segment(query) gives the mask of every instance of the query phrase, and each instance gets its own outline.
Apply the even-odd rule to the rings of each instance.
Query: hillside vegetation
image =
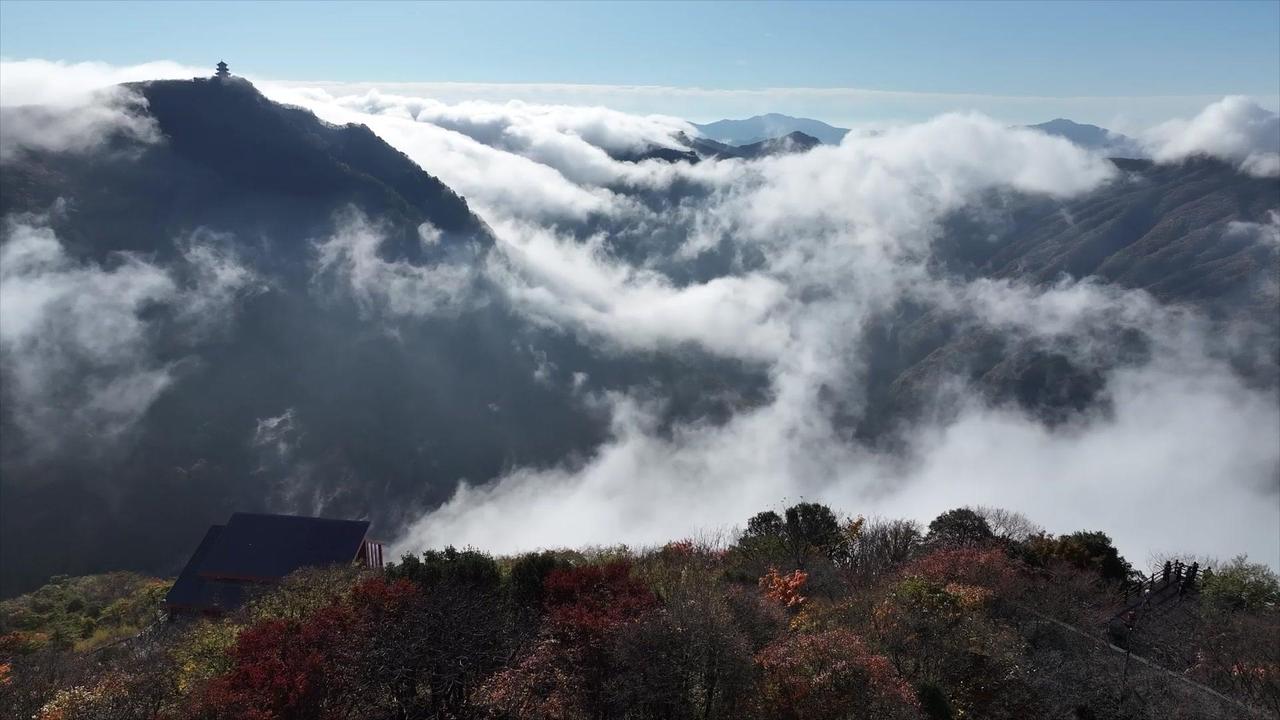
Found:
[[[89,651],[114,641],[137,635],[142,629],[155,623],[161,602],[172,582],[128,572],[114,572],[103,574],[71,578],[59,575],[35,592],[0,602],[0,656],[29,654],[43,649]]]
[[[810,720],[925,718],[1271,718],[1280,708],[1280,648],[1272,641],[1280,630],[1280,586],[1273,571],[1243,559],[1192,567],[1173,560],[1153,577],[1136,572],[1101,531],[1049,536],[1020,514],[986,508],[952,510],[923,528],[913,522],[840,516],[825,506],[803,502],[782,512],[761,512],[735,537],[677,541],[641,551],[620,547],[493,557],[476,549],[429,551],[374,572],[342,567],[301,570],[230,617],[156,623],[130,641],[105,645],[99,639],[150,623],[165,583],[124,573],[56,581],[36,592],[5,603],[0,705],[10,716],[43,720],[158,718],[283,720],[293,718],[495,718],[553,720],[600,718],[783,718]],[[39,633],[42,642],[13,642]]]

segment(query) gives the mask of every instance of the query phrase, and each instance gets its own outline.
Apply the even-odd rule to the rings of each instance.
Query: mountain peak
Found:
[[[475,234],[481,225],[460,196],[362,124],[335,125],[321,120],[308,110],[271,101],[244,78],[230,77],[154,81],[134,86],[148,102],[148,107],[173,152],[225,178],[239,192],[253,190],[367,204],[413,222],[428,220],[444,233]]]
[[[741,146],[781,138],[793,133],[799,132],[824,144],[838,144],[849,131],[845,128],[836,127],[815,119],[790,116],[778,113],[769,113],[738,120],[726,119],[704,124],[693,124],[705,138],[730,145]]]
[[[1081,123],[1065,118],[1055,119],[1028,127],[1054,136],[1061,137],[1083,148],[1101,151],[1113,157],[1138,158],[1144,157],[1145,153],[1138,142],[1131,138],[1096,125]]]

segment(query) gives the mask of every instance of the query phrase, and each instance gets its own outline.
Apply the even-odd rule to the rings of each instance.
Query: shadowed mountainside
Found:
[[[726,119],[704,124],[693,124],[707,138],[732,145],[747,145],[788,135],[796,131],[812,137],[824,144],[838,144],[849,130],[845,128],[835,127],[821,121],[808,118],[799,118],[776,113],[770,113],[739,120]]]
[[[181,308],[146,307],[140,312],[155,326],[147,345],[171,381],[126,434],[106,441],[76,424],[49,453],[14,401],[19,360],[6,355],[0,419],[0,595],[31,588],[53,573],[82,574],[112,567],[173,574],[208,524],[236,509],[368,517],[384,539],[449,497],[461,480],[480,485],[515,468],[575,467],[609,436],[607,416],[592,394],[622,389],[663,399],[664,433],[680,418],[712,424],[767,400],[768,369],[687,347],[629,354],[526,319],[482,272],[494,252],[495,238],[460,196],[362,125],[331,126],[304,110],[272,103],[244,80],[138,83],[161,139],[152,144],[121,137],[94,153],[29,152],[4,164],[0,212],[14,222],[40,213],[73,263],[118,268],[133,261],[177,268],[196,234],[237,260],[255,279],[226,310],[220,330],[192,338],[179,323]],[[949,218],[933,245],[935,271],[959,278],[1015,279],[1040,284],[1091,276],[1220,318],[1245,319],[1249,352],[1234,360],[1252,383],[1274,386],[1279,365],[1274,318],[1278,245],[1239,223],[1269,224],[1280,202],[1280,185],[1207,159],[1168,166],[1120,159],[1121,178],[1068,202],[1004,193]],[[1151,352],[1143,338],[1119,333],[1108,352],[1086,362],[981,326],[972,318],[920,301],[896,306],[865,328],[867,367],[853,398],[831,397],[832,417],[853,437],[891,445],[902,422],[932,411],[939,388],[959,376],[996,402],[1016,402],[1050,424],[1106,402],[1105,373]],[[683,269],[670,269],[683,238],[677,225],[608,241],[619,258],[666,273],[677,286],[759,266],[760,258],[707,254]],[[377,312],[378,297],[359,282],[376,281],[431,287],[440,267],[464,276],[467,300],[438,313]],[[355,213],[367,217],[383,243],[337,278],[321,263],[322,247]],[[699,137],[690,151],[666,150],[674,163],[711,155],[747,158],[810,149],[824,138],[805,131],[736,148]],[[641,203],[674,210],[702,189],[678,186],[661,192],[628,191]],[[66,388],[55,388],[62,412],[73,415]],[[588,223],[574,230],[581,238],[609,227]]]
[[[73,262],[117,268],[133,259],[178,268],[193,233],[234,257],[257,278],[234,304],[222,330],[192,339],[176,324],[182,308],[149,308],[146,316],[158,329],[147,341],[172,382],[125,435],[103,443],[91,429],[60,438],[51,453],[20,416],[16,358],[5,357],[4,412],[0,416],[0,567],[0,595],[30,588],[55,572],[82,573],[111,566],[174,573],[203,527],[232,510],[288,510],[371,518],[382,537],[449,495],[460,478],[484,481],[513,466],[546,465],[589,450],[607,434],[607,423],[573,388],[572,372],[591,378],[580,390],[659,383],[673,396],[672,413],[701,416],[747,387],[743,370],[698,353],[628,359],[588,348],[572,337],[533,326],[512,311],[478,274],[493,243],[488,230],[457,195],[363,126],[331,126],[306,111],[272,103],[243,80],[140,83],[162,137],[155,145],[120,139],[102,152],[82,154],[29,153],[4,166],[0,208],[12,220],[34,212],[55,232]],[[321,272],[318,244],[339,232],[354,211],[368,217],[384,239],[376,257],[358,261],[409,280],[444,264],[473,273],[457,311],[422,317],[382,317],[360,293],[358,267]],[[438,243],[419,242],[423,222],[441,231]]]

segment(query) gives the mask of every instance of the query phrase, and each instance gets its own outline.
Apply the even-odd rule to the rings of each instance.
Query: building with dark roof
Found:
[[[211,526],[166,596],[165,605],[172,612],[220,613],[235,609],[257,588],[277,583],[285,576],[301,568],[352,564],[381,569],[383,562],[383,543],[367,539],[369,522],[268,514],[235,513],[225,525]]]

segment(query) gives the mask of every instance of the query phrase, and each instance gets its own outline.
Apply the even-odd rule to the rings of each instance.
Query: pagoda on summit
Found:
[[[216,66],[216,70],[215,77],[218,79],[225,79],[230,77],[228,66],[224,61],[219,61]]]

